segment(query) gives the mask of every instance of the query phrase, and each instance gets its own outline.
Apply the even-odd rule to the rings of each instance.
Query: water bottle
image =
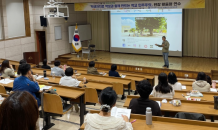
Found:
[[[147,107],[146,110],[146,124],[148,125],[152,125],[152,112],[150,107]]]
[[[47,77],[46,72],[46,70],[42,71],[44,72],[44,77]]]
[[[83,81],[85,84],[86,82],[86,78],[84,76]]]

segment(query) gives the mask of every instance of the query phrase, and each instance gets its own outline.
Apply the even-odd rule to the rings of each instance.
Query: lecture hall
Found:
[[[218,0],[0,0],[0,130],[176,130],[190,129],[195,130],[218,130],[218,124],[218,7]]]

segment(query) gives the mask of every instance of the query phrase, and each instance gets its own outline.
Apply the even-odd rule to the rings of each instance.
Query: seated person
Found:
[[[210,88],[210,84],[208,82],[207,84],[206,78],[206,74],[203,72],[199,72],[197,78],[195,82],[193,82],[192,87],[193,90],[197,90],[201,92],[209,92],[211,87]]]
[[[2,63],[2,64],[0,71],[1,75],[2,73],[1,77],[8,78],[12,77],[10,76],[15,76],[15,73],[13,68],[12,65],[11,66],[8,60],[4,60]]]
[[[118,118],[111,116],[111,109],[115,106],[117,98],[117,94],[116,93],[111,87],[108,87],[103,90],[102,91],[99,97],[99,102],[101,105],[101,110],[99,114],[87,114],[85,118],[84,125],[85,123],[85,130],[96,130],[94,129],[101,130],[101,129],[108,130],[133,130],[132,124],[129,121],[127,116],[123,116],[123,118]]]
[[[37,128],[36,124],[39,117],[39,114],[37,105],[36,101],[32,95],[25,91],[17,91],[12,94],[7,98],[5,99],[1,105],[0,110],[0,129],[3,130],[36,130]]]
[[[137,99],[137,98],[132,99],[129,105],[129,108],[127,109],[131,109],[131,113],[136,114],[141,114],[145,115],[146,108],[149,107],[150,107],[152,111],[152,115],[155,116],[161,116],[161,112],[159,104],[155,101],[151,100],[149,100],[149,96],[151,93],[153,89],[153,88],[149,82],[148,80],[142,80],[144,81],[140,81],[136,87],[136,89],[140,96],[141,97]]]
[[[74,72],[73,73],[73,68],[69,67],[71,68],[67,68],[65,71],[65,76],[61,78],[59,84],[64,86],[75,87],[79,86],[80,83],[81,82],[76,79],[72,77]]]
[[[173,87],[169,85],[167,79],[167,75],[164,73],[160,73],[158,77],[158,82],[159,80],[157,87],[156,85],[153,89],[152,95],[155,97],[164,98],[171,98],[171,99],[173,98],[175,93]]]
[[[109,72],[109,76],[118,77],[120,77],[119,73],[115,70],[117,70],[117,66],[118,65],[115,64],[111,65],[111,70]]]
[[[40,67],[46,69],[51,69],[50,65],[49,67],[48,64],[47,59],[44,59],[43,61],[43,65]]]
[[[208,75],[206,75],[206,76],[207,83],[211,84],[209,85],[212,86],[212,81],[210,76]]]
[[[38,106],[42,105],[41,104],[41,100],[40,99],[36,97],[36,93],[38,93],[40,89],[39,84],[38,86],[38,81],[37,83],[34,77],[33,79],[33,75],[31,73],[31,69],[29,64],[21,64],[19,67],[19,71],[20,71],[22,76],[15,78],[13,85],[13,87],[12,91],[26,91],[33,95],[36,100],[37,100]],[[32,80],[32,81],[30,80],[31,78]]]
[[[27,64],[27,61],[25,59],[21,59],[23,60],[20,60],[19,64],[21,65],[22,64]],[[21,76],[21,74],[19,70],[19,68],[17,72],[17,77]],[[35,80],[36,79],[38,74],[34,75],[33,74],[32,70],[31,72],[33,76]],[[29,78],[31,81],[33,80]]]
[[[179,82],[178,81],[176,76],[175,73],[171,72],[168,74],[168,79],[169,85],[173,87],[174,90],[182,90],[182,84]]]
[[[54,63],[54,66],[51,70],[51,76],[53,72],[54,74],[55,72],[55,76],[60,76],[61,77],[65,75],[64,72],[63,68],[62,70],[61,62],[58,60],[57,59]]]
[[[97,68],[95,68],[95,62],[94,61],[90,61],[89,64],[89,66],[87,70],[87,74],[92,74],[99,75],[99,71],[98,73]]]

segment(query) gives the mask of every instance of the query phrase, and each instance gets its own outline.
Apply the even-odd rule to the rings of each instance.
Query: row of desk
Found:
[[[146,122],[146,117],[145,115],[141,115],[131,114],[130,117],[130,122],[134,120],[136,120],[132,125],[134,130],[176,130],[174,129],[179,130],[189,129],[192,130],[206,130],[204,129],[213,130],[217,130],[218,126],[218,123],[208,122],[198,121],[181,119],[175,118],[161,117],[153,116],[152,119],[152,125],[147,125]],[[82,130],[86,129],[84,124],[79,128]],[[90,113],[99,113],[99,111],[90,111]]]

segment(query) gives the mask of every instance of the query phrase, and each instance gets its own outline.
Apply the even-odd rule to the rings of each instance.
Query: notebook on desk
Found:
[[[126,115],[128,118],[129,119],[130,119],[131,109],[125,109],[121,108],[113,107],[111,111],[111,116],[117,117],[118,118],[122,118],[122,115]]]

